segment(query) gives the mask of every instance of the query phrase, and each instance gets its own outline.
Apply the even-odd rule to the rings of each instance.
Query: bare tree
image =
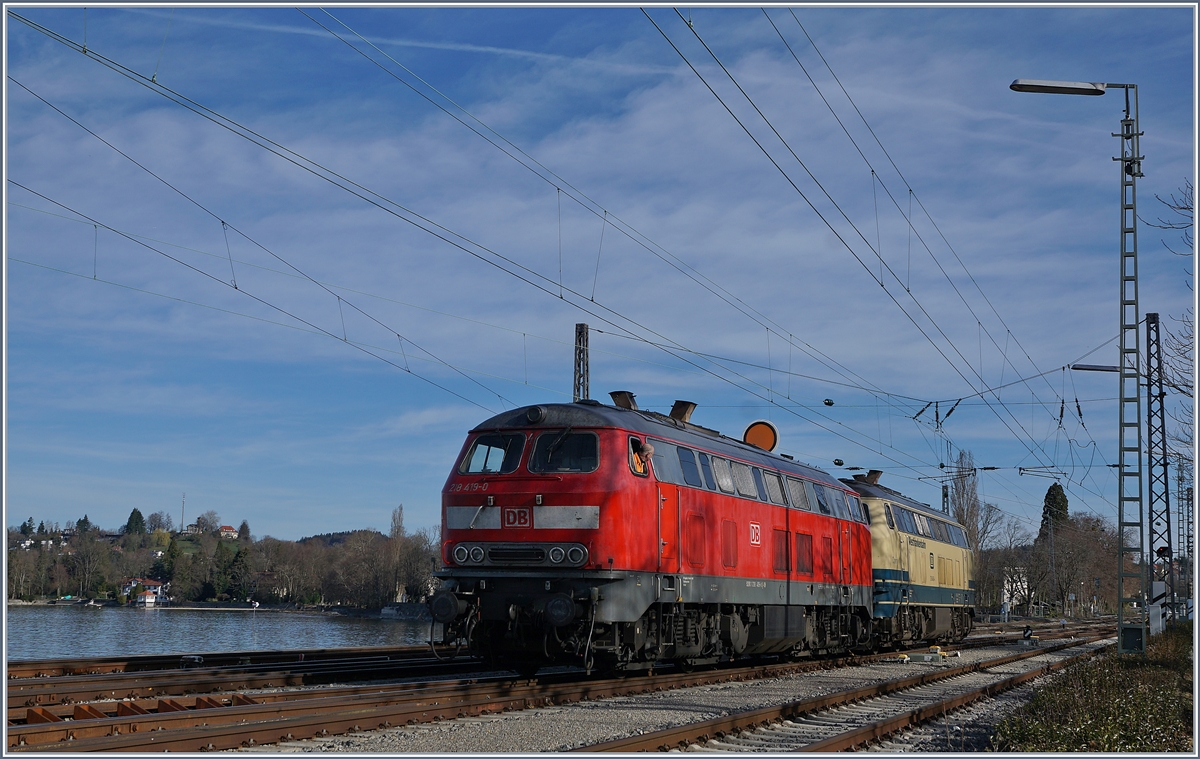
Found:
[[[174,528],[172,517],[165,511],[159,511],[149,515],[146,519],[146,530],[152,533],[160,529],[170,533]]]
[[[1001,513],[995,505],[981,502],[978,496],[976,470],[972,452],[967,450],[960,450],[956,460],[953,478],[950,483],[951,513],[954,519],[964,526],[970,546],[977,551],[991,547],[994,534],[999,528],[1002,517]]]
[[[1173,329],[1167,326],[1163,340],[1163,381],[1171,390],[1184,398],[1183,402],[1174,405],[1168,413],[1177,426],[1169,435],[1173,455],[1187,470],[1189,477],[1194,447],[1193,431],[1195,338],[1194,311],[1189,306],[1180,316],[1171,318],[1178,325]],[[1173,254],[1192,261],[1194,253],[1194,186],[1191,180],[1185,178],[1184,185],[1167,199],[1155,195],[1167,212],[1167,218],[1159,217],[1156,222],[1146,222],[1150,227],[1179,232],[1183,244],[1180,250],[1163,240],[1164,247]],[[1191,288],[1192,271],[1186,269],[1188,287]]]
[[[198,516],[196,522],[197,528],[203,533],[207,533],[216,532],[220,527],[220,518],[218,514],[215,510],[209,510]]]

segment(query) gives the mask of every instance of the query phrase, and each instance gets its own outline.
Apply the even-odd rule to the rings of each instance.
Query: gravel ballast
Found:
[[[921,671],[960,666],[1014,652],[1012,647],[966,650],[940,664],[912,663],[882,663],[803,673],[770,679],[716,684],[706,686],[444,721],[250,748],[255,753],[281,752],[390,753],[451,753],[556,752],[724,716],[728,714],[810,698],[917,674]],[[985,750],[993,726],[1030,693],[1028,685],[954,714],[946,721],[911,730],[874,750],[895,752]]]

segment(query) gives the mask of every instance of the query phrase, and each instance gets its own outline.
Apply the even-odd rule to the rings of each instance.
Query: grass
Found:
[[[1149,639],[1146,657],[1108,653],[1068,669],[1036,692],[1032,700],[998,726],[992,740],[995,750],[1025,752],[1073,751],[1090,752],[1191,752],[1193,748],[1192,645],[1192,622],[1183,622]]]

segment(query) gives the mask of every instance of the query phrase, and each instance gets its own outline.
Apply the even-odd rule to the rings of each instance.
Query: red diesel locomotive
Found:
[[[441,590],[430,600],[434,620],[443,624],[443,640],[525,672],[550,663],[617,669],[645,668],[665,660],[702,665],[741,655],[844,651],[872,647],[872,542],[866,510],[852,488],[819,470],[688,422],[693,404],[678,401],[670,416],[637,409],[630,394],[614,393],[615,407],[592,401],[532,406],[501,413],[472,429],[443,491]]]

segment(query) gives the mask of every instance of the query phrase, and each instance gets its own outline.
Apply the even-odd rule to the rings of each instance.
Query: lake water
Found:
[[[364,646],[407,646],[424,644],[429,640],[430,623],[413,620],[345,617],[334,615],[263,611],[207,609],[102,607],[32,605],[7,607],[5,634],[8,659],[38,659],[259,650],[282,650]]]

